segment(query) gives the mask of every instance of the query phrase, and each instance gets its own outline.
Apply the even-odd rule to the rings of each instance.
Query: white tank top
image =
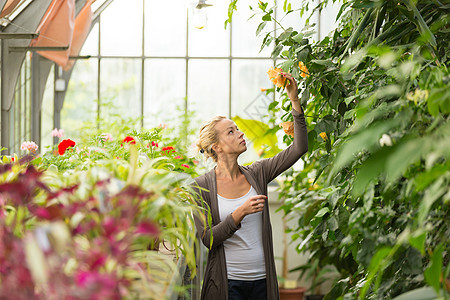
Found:
[[[225,253],[227,268],[228,279],[253,281],[266,278],[266,274],[262,241],[262,212],[246,215],[241,222],[241,228],[234,233],[235,234],[223,242]],[[222,221],[237,208],[243,204],[248,198],[257,194],[252,186],[248,193],[240,198],[232,199],[227,199],[217,194],[220,219]]]

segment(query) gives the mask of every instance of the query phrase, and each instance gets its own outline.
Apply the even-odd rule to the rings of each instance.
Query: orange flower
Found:
[[[290,121],[286,122],[283,122],[278,126],[282,127],[285,133],[286,134],[292,137],[294,137],[294,123]]]
[[[264,153],[264,148],[262,148],[257,151],[257,155],[260,157],[262,157]]]
[[[300,60],[298,64],[300,71],[300,76],[304,78],[309,77],[309,72],[307,68],[303,62],[301,61]]]
[[[268,90],[265,88],[261,88],[261,90],[260,88],[261,92],[266,92]]]
[[[322,132],[319,134],[321,138],[325,141],[329,140],[328,139],[326,132]]]
[[[280,74],[284,71],[280,68],[275,68],[271,67],[268,71],[269,79],[278,87],[283,87],[285,84],[286,83],[286,86],[290,84],[290,82],[288,81],[286,82],[286,78],[285,78]]]

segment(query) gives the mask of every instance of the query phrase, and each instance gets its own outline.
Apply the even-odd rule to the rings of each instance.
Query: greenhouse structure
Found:
[[[0,299],[321,299],[450,299],[450,50],[450,2],[446,0],[98,0],[0,0]]]

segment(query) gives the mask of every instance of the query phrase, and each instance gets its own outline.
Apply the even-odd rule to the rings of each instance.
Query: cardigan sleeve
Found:
[[[308,151],[308,140],[306,123],[303,112],[300,113],[293,109],[292,114],[294,118],[294,139],[292,144],[284,150],[272,157],[255,162],[252,166],[255,172],[262,172],[267,183],[270,182],[283,172],[289,168],[303,155]]]
[[[197,201],[198,205],[202,206],[205,210],[203,216],[194,215],[194,220],[198,235],[204,245],[209,249],[211,249],[220,245],[227,239],[231,237],[241,226],[242,224],[236,225],[230,213],[226,219],[215,224],[212,217],[210,202],[211,193],[207,189],[207,187],[200,188],[200,183],[196,180],[196,184],[193,184],[192,187],[197,194],[201,196]]]

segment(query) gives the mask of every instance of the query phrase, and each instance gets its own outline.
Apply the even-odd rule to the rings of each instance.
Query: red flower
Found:
[[[190,166],[186,164],[182,164],[181,166],[186,168],[190,168]]]
[[[169,146],[167,147],[163,147],[161,151],[162,152],[162,156],[163,155],[170,153],[174,153],[177,151],[173,148],[175,147]]]
[[[178,156],[174,157],[174,159],[182,159],[182,157],[181,156]]]
[[[159,144],[153,141],[152,142],[152,146],[156,147],[160,147],[157,145]]]
[[[61,141],[58,146],[58,151],[60,155],[64,155],[65,151],[70,147],[74,147],[76,144],[75,142],[69,139],[64,139],[66,140]]]
[[[136,144],[136,142],[134,138],[130,136],[126,136],[128,137],[124,138],[123,143]],[[124,144],[121,144],[121,148],[123,145]]]

